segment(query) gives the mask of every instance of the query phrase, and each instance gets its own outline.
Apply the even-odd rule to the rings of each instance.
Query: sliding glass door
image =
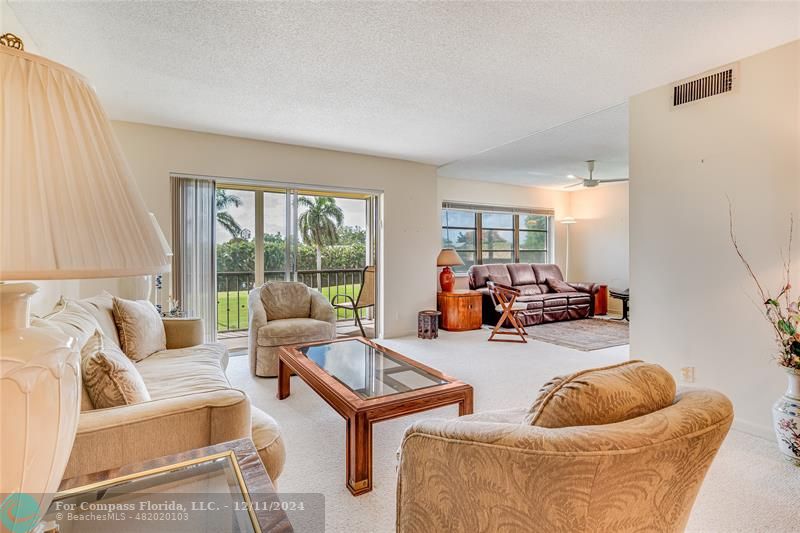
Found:
[[[377,195],[369,193],[343,192],[248,186],[217,183],[217,243],[216,248],[218,305],[217,310],[217,332],[227,336],[246,333],[248,316],[247,295],[250,289],[266,281],[297,280],[319,290],[332,301],[358,301],[366,266],[376,266],[378,206]],[[348,309],[338,309],[337,314],[344,332],[355,327],[354,312]],[[359,310],[359,317],[369,326],[374,322],[374,307]]]

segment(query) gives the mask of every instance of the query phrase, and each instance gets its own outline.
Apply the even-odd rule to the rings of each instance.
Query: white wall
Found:
[[[123,122],[114,122],[113,126],[147,205],[155,213],[164,232],[171,241],[171,212],[169,178],[171,172],[305,184],[384,190],[383,223],[384,335],[388,337],[415,332],[417,312],[435,305],[435,261],[440,242],[435,167],[398,160],[245,139]]]
[[[625,182],[601,185],[595,188],[581,188],[569,193],[571,215],[578,221],[570,227],[570,255],[568,279],[578,281],[590,281],[605,284],[612,288],[629,288],[629,186]],[[609,311],[621,313],[621,300],[609,299]]]
[[[556,221],[569,215],[569,193],[564,191],[533,187],[529,187],[438,177],[438,213],[441,213],[441,205],[443,201],[453,201],[506,206],[512,207],[543,208],[554,209]],[[564,269],[565,249],[565,227],[561,224],[555,223],[555,260]],[[458,276],[456,282],[456,289],[467,289],[467,279],[463,276]],[[437,221],[437,232],[440,227],[440,221]],[[441,235],[436,233],[440,243]]]
[[[696,384],[721,390],[734,400],[737,426],[768,437],[771,433],[771,405],[785,387],[785,376],[772,360],[776,349],[769,326],[763,319],[753,286],[735,255],[728,236],[727,194],[735,206],[737,238],[757,273],[773,293],[780,286],[781,247],[785,247],[790,213],[800,222],[800,40],[741,61],[736,91],[672,109],[670,85],[632,97],[630,105],[631,290],[632,294],[631,355],[661,363],[677,376],[681,367],[696,366]],[[797,247],[794,254],[795,265],[800,263]]]
[[[36,54],[39,54],[39,48],[32,38],[20,23],[9,4],[4,0],[0,0],[0,34],[11,33],[17,36],[23,40],[25,51]]]

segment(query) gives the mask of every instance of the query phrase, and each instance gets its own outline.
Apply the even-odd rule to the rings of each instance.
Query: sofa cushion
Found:
[[[577,292],[572,292],[570,293],[559,293],[559,296],[566,296],[570,305],[577,304],[588,304],[591,300],[592,297],[589,294]]]
[[[152,399],[159,399],[199,392],[230,388],[230,384],[223,369],[228,356],[226,347],[220,344],[204,344],[193,347],[160,351],[136,363],[136,367],[142,377]]]
[[[525,304],[527,309],[539,309],[543,307],[543,300],[539,298],[536,298],[536,295],[531,295],[527,296],[522,296],[518,297],[516,301]]]
[[[151,399],[144,382],[133,362],[122,352],[120,348],[105,338],[101,331],[97,330],[87,341],[81,350],[81,368],[84,387],[88,394],[95,409],[100,409],[134,404],[147,401]]]
[[[530,284],[528,285],[516,285],[515,288],[518,289],[523,296],[541,294],[542,290],[540,286],[536,284]]]
[[[87,341],[98,329],[102,329],[95,318],[87,311],[73,300],[69,300],[62,297],[56,305],[51,313],[42,318],[34,317],[31,320],[31,325],[37,327],[54,328],[60,331],[66,335],[75,339],[77,349],[81,350]]]
[[[641,416],[665,408],[673,403],[676,387],[672,376],[659,365],[634,360],[611,366],[580,371],[567,376],[555,377],[542,387],[525,420],[528,424],[541,427],[556,428],[576,426],[610,424]]]
[[[120,346],[125,354],[134,361],[139,361],[155,353],[166,349],[166,334],[160,315],[154,305],[146,300],[127,300],[113,297],[113,314],[119,335]]]
[[[531,264],[527,263],[517,263],[515,264],[509,264],[507,268],[511,278],[512,285],[517,286],[536,284],[536,277],[533,271]]]
[[[116,324],[114,320],[113,311],[113,295],[103,290],[102,294],[92,297],[73,301],[89,312],[96,320],[100,326],[102,332],[107,339],[113,342],[116,346],[120,346],[120,342]]]
[[[257,336],[258,346],[269,347],[331,339],[335,336],[335,328],[331,323],[309,318],[295,318],[269,322],[258,329]]]
[[[570,285],[562,280],[553,278],[547,278],[546,282],[552,291],[559,293],[566,293],[575,292],[575,289]]]
[[[543,307],[562,307],[567,305],[568,299],[566,295],[555,293],[549,293],[547,294],[533,295],[529,297],[531,299],[528,301],[539,301],[543,302]]]
[[[563,281],[563,275],[557,264],[532,264],[532,268],[536,276],[537,283],[542,284],[546,284],[548,279],[555,279]]]
[[[269,321],[296,318],[306,318],[310,316],[311,310],[311,296],[308,288],[305,284],[297,282],[268,282],[263,285],[261,292],[261,299]]]

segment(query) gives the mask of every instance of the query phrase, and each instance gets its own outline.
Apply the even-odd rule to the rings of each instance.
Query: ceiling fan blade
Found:
[[[619,178],[621,179],[617,179],[597,180],[601,183],[608,183],[621,182],[625,182],[629,181],[629,178],[623,178],[625,179]]]
[[[569,185],[563,188],[567,189],[576,187],[581,186],[583,185],[583,181]]]

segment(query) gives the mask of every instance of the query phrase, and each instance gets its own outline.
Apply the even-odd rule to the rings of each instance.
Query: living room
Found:
[[[74,502],[121,503],[177,498],[167,484],[181,478],[184,492],[212,504],[217,491],[191,475],[211,471],[227,452],[232,469],[218,475],[250,502],[278,502],[276,511],[190,513],[187,524],[149,522],[155,530],[440,531],[548,530],[789,531],[800,529],[793,505],[800,493],[800,477],[790,459],[800,454],[774,432],[800,418],[789,406],[800,394],[781,367],[800,368],[788,330],[800,326],[795,304],[785,298],[797,252],[786,247],[791,218],[800,205],[800,5],[789,3],[349,3],[71,3],[0,0],[0,33],[4,39],[2,80],[2,281],[34,281],[28,330],[57,328],[81,344],[77,387],[87,401],[73,419],[16,409],[10,370],[28,348],[11,338],[20,325],[4,292],[3,345],[3,427],[31,416],[25,435],[3,435],[2,494],[32,494],[37,518],[8,531],[28,531]],[[93,391],[86,347],[116,352],[139,395],[112,406],[103,391]],[[786,316],[777,333],[789,357],[775,364],[775,337],[750,271]],[[560,380],[594,383],[612,398],[568,398]],[[449,327],[443,296],[467,303],[471,327]],[[542,421],[542,402],[555,394],[572,423]],[[224,244],[247,253],[229,267],[219,262]],[[46,404],[69,414],[76,399],[47,397]],[[50,453],[62,472],[44,472],[32,466]],[[42,114],[35,98],[71,111]],[[71,113],[90,105],[98,119],[81,130],[87,114]],[[81,532],[76,515],[59,527]],[[12,454],[34,449],[38,440],[38,460]],[[50,445],[53,426],[64,433],[57,446]],[[658,407],[627,404],[620,394]],[[678,86],[696,91],[684,102]],[[235,197],[220,207],[219,192]]]

